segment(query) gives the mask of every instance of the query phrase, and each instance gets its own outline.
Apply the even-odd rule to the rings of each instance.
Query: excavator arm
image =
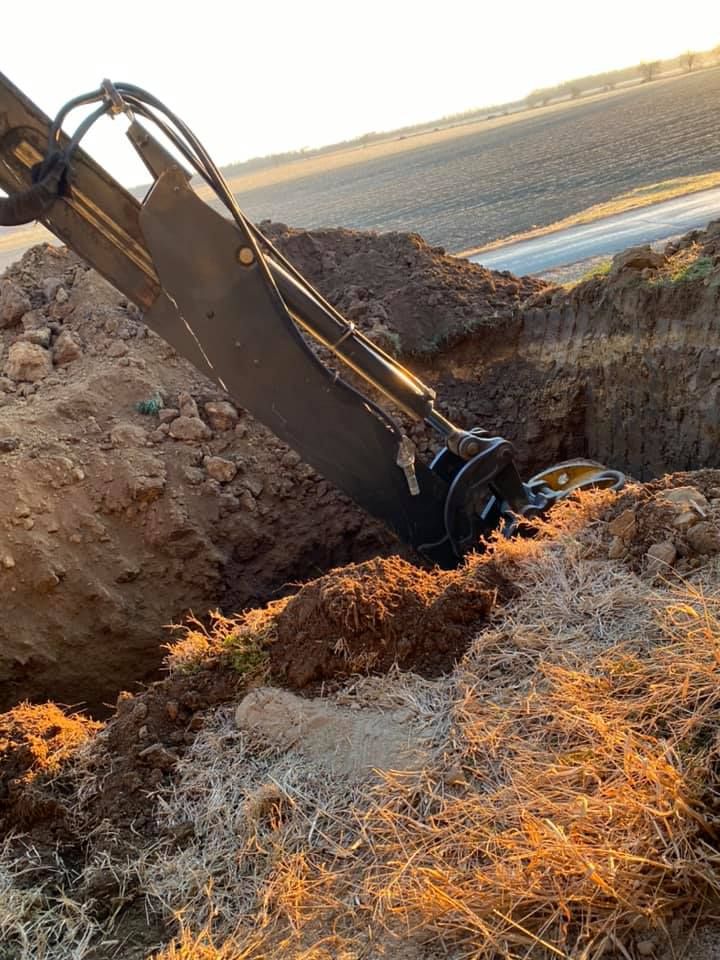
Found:
[[[72,101],[51,121],[0,73],[0,186],[9,196],[0,200],[0,225],[39,220],[143,310],[145,323],[298,453],[310,465],[432,562],[451,567],[499,526],[511,533],[520,517],[538,516],[559,498],[584,486],[620,487],[623,475],[584,460],[557,466],[524,483],[515,468],[511,443],[480,430],[460,430],[435,409],[435,392],[367,338],[326,301],[240,211],[224,179],[192,132],[158,100],[134,85],[104,82],[99,89]],[[103,114],[124,114],[129,122],[126,133],[154,180],[142,203],[120,186],[79,147],[83,135]],[[338,375],[346,367],[398,410],[436,431],[443,447],[430,465],[417,458],[412,443],[389,412]],[[209,185],[225,215],[203,201],[191,185],[191,174],[178,156]],[[94,106],[71,138],[61,129],[73,108]],[[174,153],[151,133],[152,126],[174,147]]]

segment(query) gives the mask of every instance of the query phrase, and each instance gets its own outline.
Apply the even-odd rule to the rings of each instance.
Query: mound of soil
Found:
[[[340,569],[303,586],[284,606],[275,621],[276,639],[269,648],[272,673],[285,686],[300,688],[326,680],[335,680],[359,673],[385,672],[395,664],[430,677],[450,670],[501,595],[502,600],[513,594],[511,585],[489,565],[476,566],[471,577],[466,570],[451,572],[422,570],[395,556]]]
[[[147,330],[135,308],[67,251],[44,247],[31,251],[0,280],[0,477],[9,495],[0,506],[0,575],[6,614],[0,629],[0,710],[29,697],[87,704],[99,711],[123,688],[158,675],[163,625],[216,606],[231,614],[288,594],[292,585],[333,568],[405,550],[387,531],[351,503]],[[485,270],[430,247],[415,235],[375,235],[342,230],[303,232],[265,223],[262,227],[319,289],[373,336],[408,357],[407,364],[438,391],[438,408],[462,427],[483,427],[514,442],[523,474],[575,456],[591,457],[643,479],[714,463],[718,444],[718,302],[720,298],[720,227],[695,232],[656,261],[620,257],[609,278],[589,281],[569,291]],[[404,641],[379,629],[358,653],[384,665],[396,656],[405,664],[428,662],[421,648],[405,656]],[[338,640],[336,614],[313,601],[326,625],[322,652],[297,674],[323,678],[327,652]],[[422,424],[408,428],[423,459],[436,453],[437,441]],[[687,271],[688,251],[695,251],[699,268]]]
[[[608,549],[611,559],[623,559],[635,572],[645,572],[670,580],[675,575],[684,576],[705,565],[720,552],[720,470],[706,470],[664,476],[642,486],[634,485],[620,495],[609,516],[608,532],[611,538]]]
[[[429,354],[487,327],[502,325],[513,318],[520,303],[547,288],[548,284],[540,279],[528,277],[517,278],[507,272],[495,272],[463,259],[446,255],[443,247],[432,247],[417,234],[393,232],[382,234],[341,229],[304,231],[263,220],[259,227],[267,237],[334,306],[390,352],[410,356]]]
[[[0,710],[28,697],[87,704],[96,711],[113,702],[118,690],[152,678],[161,662],[164,626],[193,610],[202,616],[212,606],[235,612],[289,592],[290,584],[338,565],[399,548],[393,537],[206,381],[145,327],[138,313],[116,291],[65,250],[46,247],[32,250],[0,280],[0,479],[7,494],[0,504],[0,580],[5,613],[0,628]]]

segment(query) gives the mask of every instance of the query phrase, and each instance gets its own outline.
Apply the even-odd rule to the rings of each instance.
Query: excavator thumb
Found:
[[[434,408],[435,393],[344,319],[245,218],[216,167],[188,128],[155,98],[133,85],[105,82],[98,90],[69,102],[52,122],[0,73],[0,185],[10,196],[0,203],[0,224],[38,219],[143,310],[145,323],[297,452],[309,464],[431,561],[451,567],[499,526],[513,531],[519,518],[541,515],[555,500],[580,487],[622,485],[622,475],[585,461],[549,470],[526,484],[519,479],[510,442],[481,430],[461,431]],[[142,202],[123,189],[78,146],[85,132],[104,113],[127,115],[127,134],[154,179]],[[380,397],[408,418],[423,421],[442,436],[444,447],[430,466],[420,461],[398,421],[380,404]],[[213,189],[229,216],[219,213],[199,197],[179,156]],[[70,138],[61,129],[71,109],[95,106]],[[368,383],[370,397],[339,376],[345,368]],[[157,140],[138,117],[157,126],[172,149]]]

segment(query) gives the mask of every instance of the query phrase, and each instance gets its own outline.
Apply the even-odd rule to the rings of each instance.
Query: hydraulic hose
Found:
[[[64,191],[67,168],[67,160],[61,152],[55,152],[49,156],[37,167],[33,169],[33,185],[18,193],[6,198],[0,198],[0,226],[16,226],[42,219],[49,211],[53,203]]]

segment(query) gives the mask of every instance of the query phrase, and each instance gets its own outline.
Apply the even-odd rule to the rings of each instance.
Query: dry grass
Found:
[[[333,957],[395,956],[401,945],[407,956],[494,957],[600,957],[607,948],[631,949],[633,939],[661,930],[672,913],[700,911],[717,893],[715,730],[720,720],[720,604],[717,571],[704,571],[711,588],[655,588],[599,554],[600,527],[591,520],[608,495],[598,495],[555,514],[551,540],[497,544],[503,566],[513,569],[525,595],[501,611],[494,628],[483,633],[453,677],[431,682],[405,676],[364,680],[338,698],[363,710],[404,710],[425,742],[427,761],[420,769],[385,771],[351,788],[294,752],[280,753],[240,735],[230,711],[220,712],[182,765],[173,796],[164,801],[163,818],[194,821],[198,840],[177,856],[150,864],[143,886],[169,910],[181,908],[191,929],[215,928],[218,943],[248,957],[318,957],[331,934]]]
[[[80,960],[91,955],[93,946],[102,936],[102,928],[91,915],[93,903],[70,897],[65,891],[73,884],[60,856],[56,855],[54,867],[30,845],[20,845],[15,837],[9,836],[0,845],[0,960]]]
[[[519,584],[523,594],[503,608],[452,675],[435,681],[399,673],[358,680],[333,696],[341,706],[404,723],[421,759],[414,768],[380,770],[349,781],[317,757],[304,756],[301,745],[284,749],[236,728],[233,706],[217,709],[175,770],[172,785],[156,795],[158,837],[174,825],[192,823],[195,835],[181,845],[161,840],[131,863],[115,864],[130,888],[143,890],[150,910],[177,921],[181,933],[155,960],[327,960],[465,958],[601,958],[608,950],[631,959],[635,941],[663,935],[671,916],[698,917],[719,893],[720,645],[720,564],[712,561],[689,581],[654,585],[606,558],[607,533],[596,518],[612,498],[603,492],[556,510],[542,540],[496,543],[495,562]],[[23,893],[2,855],[5,897],[19,915],[30,909],[16,900]],[[45,923],[56,932],[68,917],[44,894]],[[207,654],[216,656],[213,635],[200,631]],[[77,955],[60,948],[52,955],[68,959]],[[82,796],[83,768],[78,765],[78,794]],[[219,640],[231,626],[217,622]],[[5,936],[19,936],[6,919]]]

